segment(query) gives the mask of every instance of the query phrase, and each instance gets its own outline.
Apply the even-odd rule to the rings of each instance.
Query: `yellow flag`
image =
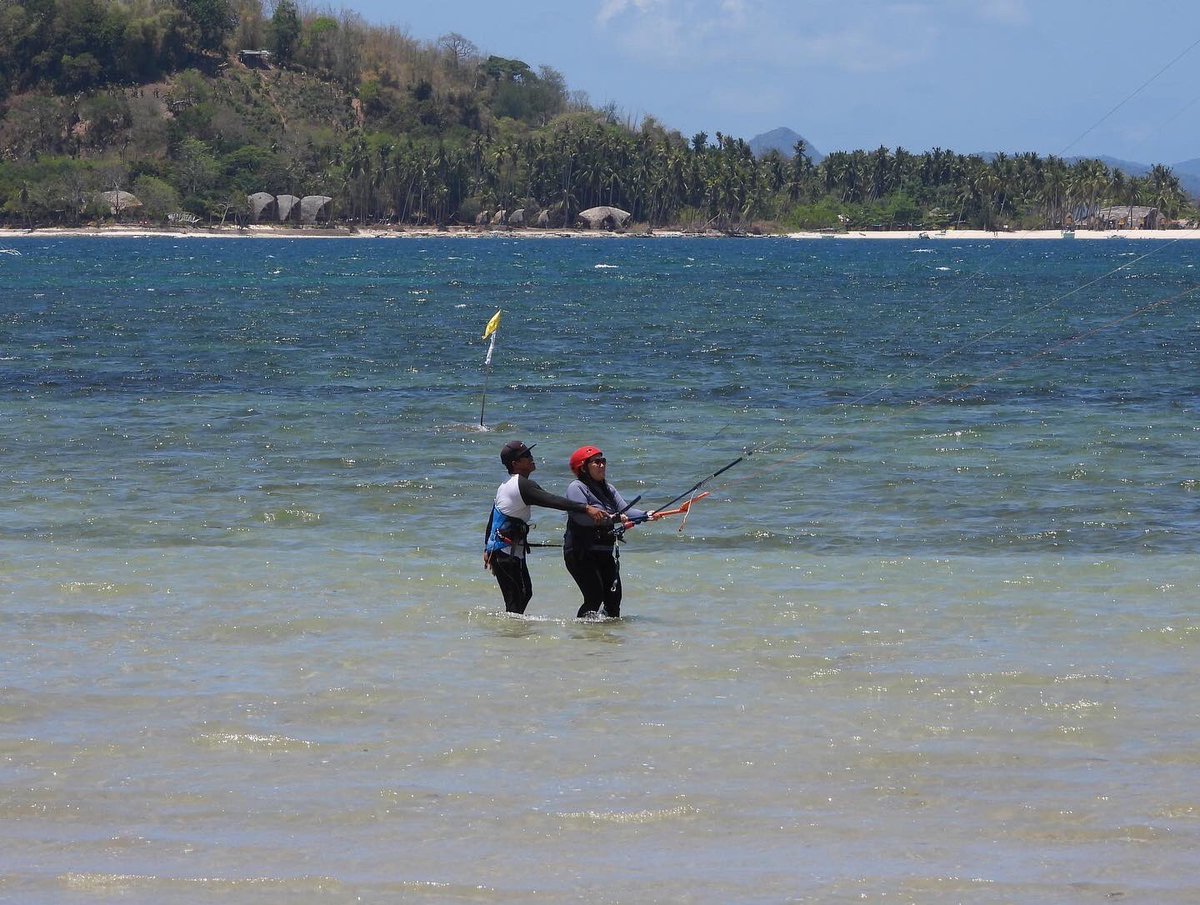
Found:
[[[486,339],[499,329],[501,317],[501,312],[499,309],[492,318],[488,321],[482,338]]]

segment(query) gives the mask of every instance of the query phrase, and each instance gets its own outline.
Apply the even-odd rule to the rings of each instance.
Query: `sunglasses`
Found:
[[[587,465],[602,465],[602,466],[607,464],[607,459],[604,457],[598,457],[592,459],[588,461]]]

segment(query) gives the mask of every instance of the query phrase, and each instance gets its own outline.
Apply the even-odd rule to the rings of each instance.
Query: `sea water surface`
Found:
[[[1200,472],[1200,250],[1185,242],[870,242],[759,240],[332,240],[70,239],[33,236],[6,240],[0,262],[0,900],[25,903],[377,902],[480,903],[1193,903],[1200,900]],[[600,445],[620,491],[655,509],[740,457],[687,517],[633,528],[621,549],[625,619],[576,622],[577,594],[552,546],[531,553],[535,592],[527,618],[508,617],[479,553],[505,441],[537,442],[538,481],[561,493],[574,447]],[[504,314],[485,395],[483,326],[498,308]],[[539,511],[534,540],[557,542],[561,515]]]

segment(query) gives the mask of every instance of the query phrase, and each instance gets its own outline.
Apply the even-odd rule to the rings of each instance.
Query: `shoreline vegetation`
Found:
[[[991,231],[979,229],[803,231],[729,234],[715,230],[644,229],[602,230],[553,228],[425,227],[387,227],[370,228],[262,226],[162,227],[155,225],[110,224],[84,227],[41,227],[22,229],[0,228],[0,241],[34,238],[165,238],[188,239],[371,239],[375,240],[420,239],[657,239],[666,238],[836,240],[965,241],[1052,240],[1153,240],[1168,241],[1200,239],[1200,229],[1149,230],[1145,229],[1085,230],[1036,229]]]
[[[746,140],[718,132],[685,136],[648,114],[634,117],[612,105],[596,106],[554,69],[487,53],[457,32],[428,43],[346,12],[317,11],[292,0],[45,0],[7,7],[0,16],[0,228],[128,233],[151,223],[153,232],[175,235],[255,235],[264,228],[300,235],[571,235],[588,212],[611,210],[627,234],[818,235],[880,237],[895,234],[990,238],[1077,229],[1076,238],[1172,230],[1173,238],[1200,225],[1200,209],[1168,165],[1130,174],[1095,159],[1021,153],[963,154],[937,147],[920,152],[886,147],[820,153],[799,136],[790,149],[754,150]],[[486,227],[519,222],[523,228],[504,233]]]

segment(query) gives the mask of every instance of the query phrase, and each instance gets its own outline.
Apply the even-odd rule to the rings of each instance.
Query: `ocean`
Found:
[[[1200,276],[1194,243],[1164,241],[848,241],[769,239],[328,239],[65,238],[30,235],[1,243],[0,371],[3,414],[0,561],[0,900],[37,905],[235,903],[1185,903],[1200,902],[1200,614],[1200,420]],[[646,509],[710,490],[687,515],[631,528],[620,549],[625,596],[621,620],[575,621],[579,596],[553,546],[530,553],[535,592],[526,617],[509,616],[480,558],[484,529],[509,439],[536,443],[536,481],[565,492],[570,451],[589,443],[605,450],[611,482]],[[537,510],[533,541],[560,542],[562,514]],[[504,311],[490,375],[481,331],[496,310]]]

